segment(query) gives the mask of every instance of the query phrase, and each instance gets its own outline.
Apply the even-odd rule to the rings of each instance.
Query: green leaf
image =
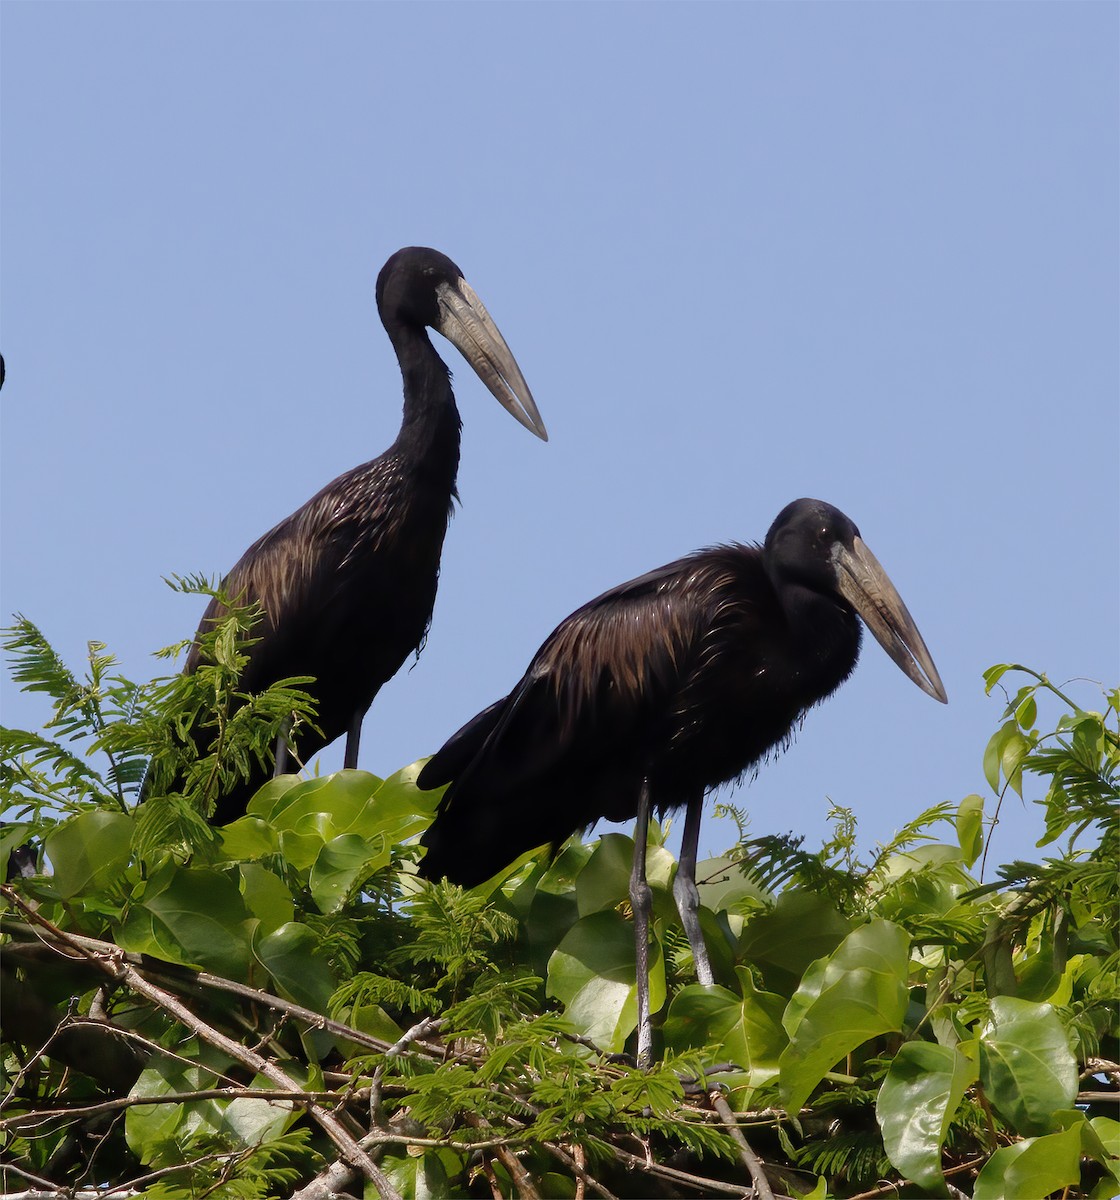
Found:
[[[833,903],[820,894],[791,888],[781,894],[772,908],[751,918],[745,927],[740,943],[740,957],[761,969],[771,990],[784,991],[786,984],[792,990],[810,963],[831,953],[852,929],[852,921],[840,914]]]
[[[1081,1178],[1079,1161],[1082,1133],[1076,1125],[1060,1132],[1022,1141],[998,1150],[990,1158],[978,1175],[973,1194],[974,1200],[1022,1200],[1026,1197],[1044,1197],[1077,1184]]]
[[[633,925],[613,909],[583,917],[571,928],[549,960],[547,985],[549,993],[565,1003],[567,1017],[577,1029],[607,1051],[620,1052],[637,1023],[636,964]],[[653,936],[650,948],[651,1013],[658,1012],[665,1002],[665,979],[660,942]]]
[[[1120,1123],[1108,1117],[1097,1117],[1085,1123],[1082,1144],[1084,1153],[1095,1159],[1110,1173],[1117,1188],[1111,1195],[1120,1194]]]
[[[854,930],[828,959],[814,964],[788,1005],[782,1021],[792,1040],[780,1056],[780,1089],[786,1109],[796,1114],[825,1074],[847,1054],[878,1034],[901,1030],[908,1003],[907,977],[910,939],[899,926],[878,919]]]
[[[146,910],[159,927],[158,939],[162,945],[175,947],[173,961],[207,970],[238,981],[246,981],[250,959],[249,914],[238,886],[228,873],[207,869],[185,868],[170,871],[166,886],[150,894],[146,891],[138,907]]]
[[[998,794],[1000,789],[1000,764],[1003,740],[1009,727],[1005,725],[990,738],[986,745],[983,757],[983,769],[985,778],[993,792]]]
[[[119,879],[130,858],[130,846],[134,823],[129,815],[102,810],[90,810],[62,824],[46,838],[45,851],[54,869],[54,886],[62,899],[70,899],[89,892],[102,892]]]
[[[171,963],[181,963],[181,949],[153,913],[139,905],[133,905],[116,933],[115,941],[122,949],[135,954],[142,954]]]
[[[299,1118],[294,1102],[289,1100],[269,1100],[262,1097],[239,1097],[226,1104],[221,1113],[221,1126],[232,1133],[242,1145],[251,1146],[263,1144],[280,1136]],[[277,1086],[263,1076],[255,1076],[249,1086],[255,1090],[269,1090]],[[304,1072],[293,1069],[300,1065],[285,1061],[282,1066],[289,1074],[297,1077]]]
[[[401,1155],[386,1154],[382,1162],[385,1172],[400,1194],[412,1200],[449,1200],[463,1194],[461,1188],[455,1186],[464,1164],[462,1156],[446,1149],[427,1149],[417,1154]]]
[[[1016,664],[1007,663],[993,665],[983,672],[983,677],[985,681],[985,691],[988,695],[996,685],[1008,671],[1013,670],[1022,669]]]
[[[247,862],[240,865],[241,890],[248,911],[259,920],[258,935],[266,935],[294,918],[295,909],[290,891],[282,879],[257,863]]]
[[[877,1100],[877,1114],[887,1154],[894,1166],[906,1177],[931,1190],[943,1187],[944,1183],[941,1167],[941,1151],[949,1126],[965,1092],[977,1077],[977,1066],[958,1049],[925,1042],[906,1042],[892,1061]]]
[[[1033,730],[1037,716],[1037,704],[1033,694],[1033,688],[1023,689],[1028,693],[1017,706],[1015,712],[1015,719],[1024,730]]]
[[[773,897],[753,879],[746,877],[738,867],[737,860],[728,855],[704,860],[697,865],[696,876],[702,905],[714,911],[724,910],[736,932],[740,932],[744,919],[734,910],[739,907],[756,909],[773,902]]]
[[[178,1156],[179,1143],[190,1135],[202,1133],[216,1134],[223,1123],[222,1106],[217,1100],[197,1100],[188,1102],[135,1105],[128,1108],[125,1115],[125,1135],[129,1146],[141,1161],[153,1166],[176,1165],[182,1161]],[[219,1086],[220,1075],[228,1068],[230,1060],[212,1048],[191,1039],[176,1047],[177,1057],[155,1055],[152,1059],[152,1065],[143,1071],[132,1088],[130,1096],[142,1098],[163,1097]]]
[[[739,967],[736,971],[743,993],[741,997],[721,986],[705,987],[698,984],[686,986],[673,998],[663,1029],[666,1045],[677,1052],[716,1046],[716,1059],[736,1064],[744,1074],[741,1083],[753,1090],[777,1076],[779,1056],[789,1041],[781,1023],[785,999],[775,994],[757,990],[749,970]],[[751,1096],[731,1078],[732,1096],[743,1108]],[[720,1081],[729,1080],[725,1074]]]
[[[1006,737],[1001,750],[1000,766],[1009,785],[1018,795],[1022,796],[1022,762],[1029,754],[1032,748],[1031,742],[1016,730]]]
[[[983,849],[983,799],[978,795],[972,794],[964,798],[959,806],[956,821],[956,832],[965,865],[970,868],[979,857]]]
[[[389,814],[415,814],[430,819],[434,815],[442,795],[442,790],[432,791],[423,791],[416,786],[416,779],[428,759],[423,758],[388,776],[376,791],[375,798],[380,811]]]
[[[577,841],[570,841],[551,864],[538,862],[524,881],[516,888],[511,899],[515,910],[522,913],[530,947],[532,968],[540,977],[546,975],[549,958],[579,917],[575,886],[578,876],[591,857],[591,848]]]
[[[1044,1133],[1053,1128],[1054,1113],[1073,1106],[1078,1086],[1078,1067],[1065,1029],[1053,1006],[1001,995],[990,1000],[991,1018],[982,1033],[980,1044],[980,1080],[991,1103],[1016,1131],[1028,1135]]]
[[[142,1163],[152,1163],[156,1161],[163,1146],[172,1140],[183,1118],[185,1105],[175,1102],[164,1104],[145,1104],[128,1107],[125,1114],[125,1137],[129,1146]],[[184,1064],[157,1057],[153,1060],[156,1065],[143,1071],[130,1092],[130,1097],[145,1098],[175,1094],[197,1088],[198,1071]],[[173,1077],[168,1074],[171,1069],[175,1072]]]
[[[266,820],[275,808],[282,807],[281,801],[287,793],[305,782],[298,774],[283,774],[274,777],[261,786],[248,802],[246,812],[250,815]]]
[[[609,833],[602,836],[576,881],[576,895],[580,917],[609,908],[629,900],[630,879],[633,863],[635,844],[631,837],[617,833]],[[664,847],[652,845],[647,846],[646,867],[647,880],[652,888],[668,889],[675,862],[672,855]]]
[[[356,834],[339,835],[323,846],[312,867],[310,878],[311,893],[321,912],[332,913],[341,908],[356,885],[364,881],[373,872],[389,862],[390,849],[388,844],[383,843],[378,851],[374,851],[366,840]]]
[[[270,974],[281,994],[304,1006],[324,1014],[328,1012],[330,997],[336,985],[327,964],[314,953],[318,946],[318,938],[308,926],[295,922],[289,922],[254,942],[253,949],[256,958]]]
[[[312,867],[322,850],[326,840],[320,831],[304,833],[284,829],[280,834],[280,847],[282,856],[290,866],[299,871],[307,870]]]
[[[346,1014],[346,1023],[356,1030],[381,1039],[392,1045],[397,1042],[404,1032],[401,1028],[380,1005],[374,1004],[358,1005]]]
[[[219,834],[224,858],[241,861],[249,861],[261,858],[268,854],[276,853],[279,848],[279,840],[275,831],[270,825],[259,817],[245,816],[221,828]]]
[[[359,815],[383,781],[365,771],[345,770],[325,776],[302,781],[286,789],[275,799],[268,795],[268,784],[249,803],[249,812],[263,816],[278,830],[305,833],[311,828],[321,829],[326,840],[346,831]],[[325,814],[326,822],[307,822],[307,817],[314,817]]]

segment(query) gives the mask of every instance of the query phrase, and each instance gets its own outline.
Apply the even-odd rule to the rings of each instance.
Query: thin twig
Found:
[[[492,1163],[488,1157],[482,1156],[481,1168],[490,1188],[491,1194],[491,1200],[503,1200],[502,1190]]]
[[[344,1160],[336,1160],[323,1170],[318,1176],[292,1195],[291,1200],[325,1200],[350,1185],[356,1177],[352,1165]],[[371,1129],[359,1144],[364,1150],[385,1142],[399,1142],[407,1140],[377,1127],[380,1104],[383,1067],[379,1064],[372,1079],[369,1098]],[[386,1058],[400,1056],[409,1045],[420,1044],[419,1039],[443,1026],[443,1019],[426,1017],[409,1029],[394,1045],[380,1044],[387,1047],[384,1051]],[[447,1143],[433,1140],[433,1144],[442,1145]]]
[[[444,1018],[425,1017],[403,1034],[399,1040],[385,1050],[385,1057],[392,1057],[399,1056],[410,1045],[418,1042],[429,1033],[438,1032],[445,1023]]]
[[[613,1145],[612,1149],[615,1154],[624,1164],[638,1171],[689,1187],[704,1194],[711,1194],[715,1193],[740,1197],[745,1196],[743,1184],[730,1184],[717,1180],[692,1174],[662,1165]],[[786,1198],[774,1196],[774,1200],[786,1200]]]
[[[531,1177],[515,1154],[503,1143],[495,1147],[495,1155],[505,1168],[514,1184],[517,1196],[522,1200],[540,1200],[540,1195]],[[476,1114],[466,1113],[463,1118],[470,1127],[480,1129],[490,1129],[489,1123]]]
[[[39,1186],[23,1193],[3,1193],[3,1200],[16,1200],[20,1195],[30,1200],[42,1200],[46,1197],[58,1197],[67,1200],[109,1200],[116,1197],[130,1197],[144,1194],[147,1185],[161,1178],[211,1163],[215,1160],[232,1160],[242,1155],[241,1151],[227,1152],[210,1152],[193,1160],[159,1169],[117,1186],[102,1188],[73,1190],[29,1173],[11,1164],[5,1164],[0,1170],[9,1170],[17,1173]]]
[[[1081,1080],[1098,1074],[1107,1076],[1114,1081],[1120,1081],[1120,1064],[1099,1057],[1088,1057],[1085,1062],[1085,1067],[1080,1076]]]
[[[902,1194],[902,1189],[910,1187],[914,1181],[905,1178],[895,1183],[886,1183],[874,1189],[860,1193],[850,1198],[850,1200],[878,1200],[882,1197]],[[947,1178],[967,1172],[988,1161],[989,1156],[983,1155],[951,1168],[943,1170],[942,1174]]]
[[[713,1090],[710,1094],[710,1100],[720,1117],[723,1124],[739,1148],[740,1157],[747,1168],[753,1182],[759,1200],[774,1200],[774,1195],[760,1160],[751,1148],[736,1120],[735,1116],[726,1100],[718,1090]]]
[[[113,943],[67,932],[64,936],[70,946],[97,954],[117,953],[146,977],[158,980],[174,990],[197,995],[205,989],[217,990],[238,996],[305,1022],[310,1026],[384,1054],[391,1048],[389,1043],[315,1011],[264,991],[208,972],[187,968],[157,967],[137,954],[126,953]],[[0,918],[7,933],[26,932],[58,952],[62,949],[57,939],[26,923]],[[434,1058],[442,1056],[441,1047],[418,1042],[419,1047]],[[10,891],[0,885],[0,890],[6,897]],[[66,957],[77,959],[79,955],[70,954]]]
[[[3,1193],[3,1200],[106,1200],[110,1197],[119,1197],[124,1200],[144,1194],[132,1189],[115,1189],[111,1192],[101,1189],[89,1188],[76,1190],[52,1184],[49,1188],[37,1187],[24,1191]]]
[[[290,1200],[332,1200],[354,1183],[357,1174],[351,1165],[337,1159],[306,1185],[291,1194]]]
[[[577,1188],[575,1200],[581,1200],[584,1189],[588,1187],[605,1200],[616,1200],[618,1198],[586,1171],[586,1159],[581,1146],[573,1147],[575,1153],[571,1156],[561,1147],[553,1143],[545,1142],[546,1148],[572,1171],[576,1178]]]
[[[177,1104],[209,1100],[264,1099],[270,1101],[287,1101],[304,1102],[309,1099],[326,1102],[337,1101],[337,1093],[301,1091],[288,1092],[272,1089],[248,1088],[232,1086],[147,1096],[132,1095],[88,1105],[53,1109],[42,1109],[20,1113],[8,1118],[0,1119],[0,1133],[58,1119],[86,1118],[142,1105]]]

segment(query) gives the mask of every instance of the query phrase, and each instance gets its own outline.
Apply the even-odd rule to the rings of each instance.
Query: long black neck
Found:
[[[403,380],[404,402],[402,425],[392,450],[398,457],[417,469],[446,479],[448,486],[453,490],[459,461],[461,421],[452,390],[450,371],[435,350],[425,331],[414,326],[400,325],[388,330],[400,363]]]
[[[786,620],[791,646],[795,648],[798,672],[807,705],[822,699],[838,687],[852,672],[858,659],[861,641],[861,624],[853,608],[839,596],[823,592],[802,583],[778,578],[776,588]]]

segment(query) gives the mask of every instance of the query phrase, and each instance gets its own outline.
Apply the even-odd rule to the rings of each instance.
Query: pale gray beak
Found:
[[[455,284],[443,283],[436,289],[440,318],[437,328],[463,355],[486,386],[507,411],[523,425],[543,440],[548,441],[547,432],[529,388],[506,342],[478,296],[461,277]]]
[[[926,693],[943,703],[947,703],[947,695],[931,656],[906,606],[881,565],[858,535],[851,550],[838,541],[832,552],[840,592],[855,608],[879,643],[904,672]]]

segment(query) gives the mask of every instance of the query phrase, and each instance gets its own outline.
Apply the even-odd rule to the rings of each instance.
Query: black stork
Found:
[[[420,875],[473,887],[531,848],[549,843],[554,852],[569,836],[603,818],[617,822],[637,817],[635,859],[630,891],[634,908],[639,998],[639,1063],[649,1065],[651,1049],[648,989],[649,888],[645,880],[645,843],[650,811],[686,810],[679,865],[673,889],[701,984],[715,982],[699,924],[695,868],[704,794],[788,745],[804,712],[833,692],[851,674],[859,655],[862,619],[889,655],[920,688],[944,704],[947,696],[931,657],[901,597],[849,518],[828,503],[802,498],[782,509],[761,545],[731,544],[699,551],[616,587],[574,612],[548,636],[513,691],[465,724],[422,769],[417,782],[425,790],[448,784],[435,820],[421,840],[428,851],[418,866]]]
[[[259,602],[264,613],[241,680],[243,690],[254,693],[287,676],[312,676],[321,737],[306,729],[295,732],[290,749],[302,762],[345,732],[345,767],[356,767],[361,722],[379,689],[423,643],[433,612],[442,547],[456,491],[461,424],[448,370],[426,333],[433,327],[457,347],[493,395],[522,424],[546,442],[548,435],[530,391],[500,331],[457,265],[437,250],[409,246],[391,256],[379,274],[375,291],[378,311],[401,366],[404,396],[403,421],[395,442],[381,455],[342,474],[250,546],[223,582],[226,594],[237,603]],[[219,800],[212,819],[221,825],[243,814],[249,798],[269,776],[261,765],[251,777]],[[223,612],[214,600],[204,613],[199,632]],[[288,747],[282,740],[277,747],[276,772],[282,771]],[[199,664],[197,641],[183,668],[191,673]]]

